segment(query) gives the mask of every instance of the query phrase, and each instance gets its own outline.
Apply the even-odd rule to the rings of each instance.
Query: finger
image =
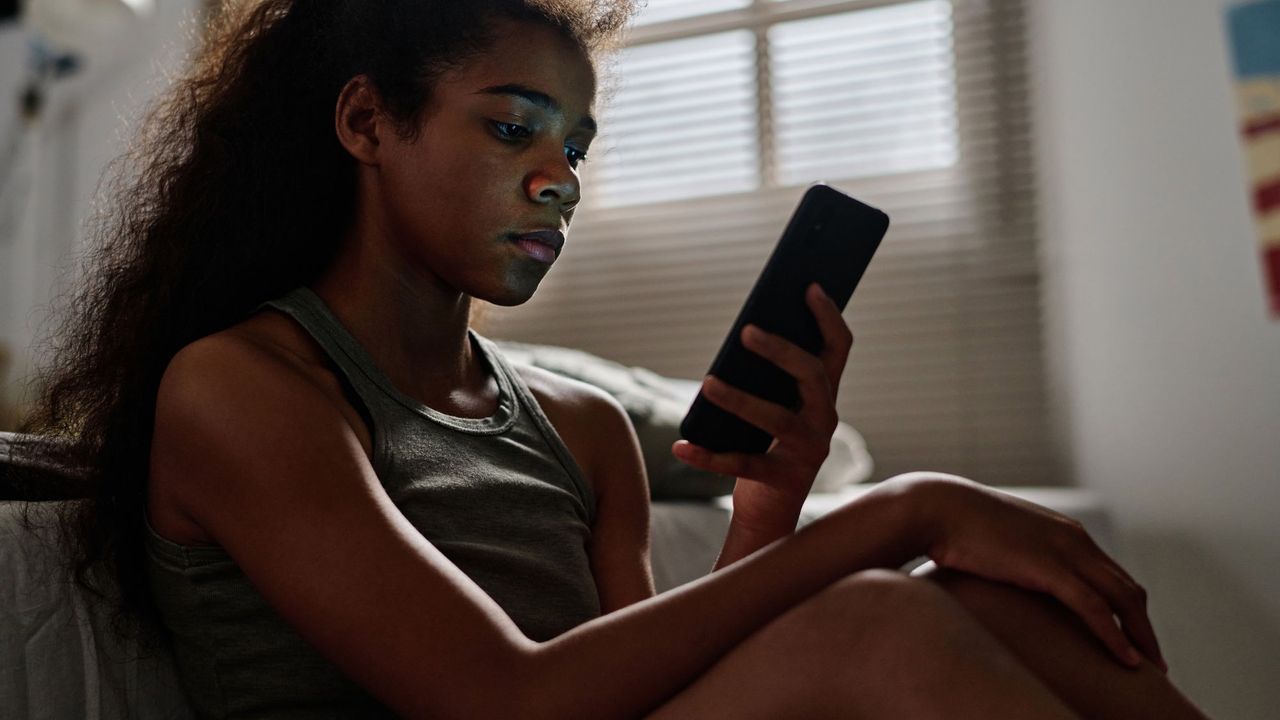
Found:
[[[1147,658],[1167,672],[1167,666],[1159,646],[1148,612],[1146,591],[1109,557],[1103,555],[1101,561],[1084,565],[1080,568],[1080,574],[1109,602],[1122,623],[1124,631]]]
[[[820,359],[783,337],[766,331],[754,325],[746,325],[742,333],[743,343],[748,349],[769,360],[796,378],[803,409],[811,408],[820,414],[814,419],[824,423],[834,419],[834,396],[825,367]]]
[[[1111,603],[1122,623],[1123,628],[1135,645],[1167,674],[1167,667],[1148,613],[1147,594],[1144,588],[1109,555],[1098,545],[1094,538],[1084,531],[1083,525],[1078,525],[1081,535],[1095,560],[1080,564],[1079,572],[1085,580],[1093,584]]]
[[[704,380],[702,391],[709,401],[775,437],[791,444],[808,444],[814,442],[816,433],[808,428],[801,417],[785,407],[750,394],[714,376],[709,376]]]
[[[772,464],[768,455],[736,453],[737,452],[718,453],[684,440],[677,440],[672,447],[673,455],[690,466],[710,472],[742,478],[763,480],[769,477]]]
[[[1121,662],[1131,667],[1136,667],[1141,663],[1142,657],[1115,622],[1112,609],[1108,602],[1085,581],[1072,572],[1067,571],[1067,579],[1058,581],[1050,591],[1082,619],[1091,630]]]
[[[807,302],[814,313],[824,340],[821,358],[827,372],[834,395],[838,389],[854,339],[852,332],[845,321],[839,308],[818,283],[811,283],[807,293]]]

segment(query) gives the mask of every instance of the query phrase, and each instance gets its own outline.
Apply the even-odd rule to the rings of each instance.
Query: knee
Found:
[[[851,574],[832,584],[814,596],[813,601],[820,606],[861,610],[865,609],[880,612],[893,612],[896,607],[906,611],[935,603],[946,596],[934,584],[896,571],[873,569]]]
[[[900,678],[918,678],[933,672],[939,664],[965,650],[953,640],[969,618],[944,590],[926,580],[891,571],[875,570],[855,573],[828,586],[775,621],[770,632],[773,656],[788,656],[795,672],[808,672],[864,689],[867,677],[883,677],[886,672]]]
[[[944,591],[960,605],[978,618],[985,618],[1025,614],[1025,610],[1031,607],[1054,612],[1066,612],[1065,607],[1060,606],[1052,596],[979,577],[968,573],[944,568],[936,568],[922,574],[919,578]]]
[[[878,639],[900,645],[914,637],[924,637],[938,629],[938,625],[954,613],[954,602],[945,591],[932,582],[888,570],[868,570],[849,575],[824,589],[797,608],[797,621],[839,642],[856,637],[859,644],[875,643]]]

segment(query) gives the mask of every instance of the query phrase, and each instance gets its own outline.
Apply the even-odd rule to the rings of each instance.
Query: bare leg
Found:
[[[886,571],[867,571],[845,578],[775,619],[721,658],[709,670],[649,716],[647,720],[694,720],[729,717],[742,719],[811,718],[1076,718],[1051,691],[1022,665],[945,592],[929,582]]]
[[[993,635],[1014,653],[1019,660],[1079,714],[1093,719],[1155,717],[1164,719],[1205,718],[1168,680],[1155,665],[1145,661],[1138,669],[1130,669],[1120,664],[1075,615],[1051,597],[953,571],[934,569],[921,574],[947,590]]]

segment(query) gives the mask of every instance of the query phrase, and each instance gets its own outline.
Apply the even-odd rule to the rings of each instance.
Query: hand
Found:
[[[927,519],[927,554],[935,564],[1052,595],[1085,621],[1094,634],[1123,662],[1134,667],[1142,661],[1138,650],[1167,672],[1146,608],[1146,591],[1093,541],[1078,521],[1035,504],[957,476],[932,473],[912,473],[899,478],[920,484]]]
[[[815,316],[825,343],[820,356],[816,356],[785,339],[748,324],[742,331],[743,345],[797,378],[801,405],[796,412],[750,394],[709,375],[701,390],[709,401],[774,436],[773,442],[764,454],[725,452],[719,454],[681,439],[671,449],[679,460],[698,468],[739,478],[734,491],[734,515],[739,521],[764,526],[789,520],[794,530],[796,516],[830,450],[831,439],[839,420],[835,405],[838,386],[854,339],[836,304],[814,283],[807,290],[806,301]]]

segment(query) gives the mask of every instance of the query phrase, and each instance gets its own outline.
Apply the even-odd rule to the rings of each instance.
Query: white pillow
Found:
[[[179,684],[171,656],[164,650],[142,656],[135,642],[120,642],[110,630],[110,608],[72,582],[63,570],[61,550],[49,521],[59,503],[37,503],[32,509],[40,529],[32,533],[22,523],[20,503],[0,501],[0,593],[0,716],[34,720],[72,718],[111,720],[130,718],[170,718],[181,720],[194,717]]]

